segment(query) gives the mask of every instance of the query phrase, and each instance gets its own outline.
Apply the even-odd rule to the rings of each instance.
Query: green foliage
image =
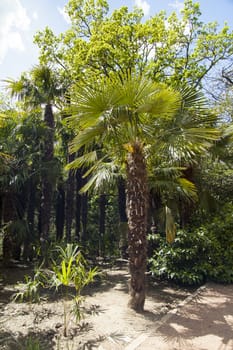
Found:
[[[142,11],[135,8],[132,12],[125,6],[110,13],[107,0],[68,0],[65,10],[71,21],[70,29],[56,36],[49,27],[36,35],[35,42],[39,45],[41,66],[34,67],[30,72],[23,74],[19,81],[7,80],[8,85],[13,95],[22,100],[17,111],[7,104],[5,96],[1,97],[0,126],[1,161],[0,168],[1,175],[0,184],[5,196],[22,192],[25,196],[22,201],[25,205],[24,211],[29,208],[28,195],[29,180],[36,195],[34,200],[35,210],[40,207],[41,189],[41,182],[47,180],[55,185],[58,173],[65,180],[61,169],[65,163],[68,142],[71,138],[71,134],[75,132],[79,135],[70,146],[73,151],[86,146],[84,154],[69,164],[68,168],[85,167],[86,182],[83,191],[89,191],[94,185],[108,194],[107,184],[115,182],[125,163],[126,144],[136,137],[142,138],[150,174],[151,188],[166,198],[166,203],[170,208],[170,202],[179,203],[181,194],[196,201],[198,188],[202,195],[211,194],[222,199],[231,199],[232,169],[213,166],[212,158],[200,181],[206,186],[204,191],[182,176],[182,172],[189,163],[197,163],[197,154],[203,164],[203,155],[220,135],[212,127],[217,124],[215,119],[210,117],[203,108],[201,95],[199,90],[205,78],[216,72],[217,65],[233,55],[232,41],[233,35],[226,23],[221,30],[216,23],[203,24],[200,19],[201,13],[199,4],[191,0],[184,1],[184,7],[180,15],[161,12],[144,21]],[[56,103],[57,107],[63,108],[66,101],[74,107],[74,126],[69,116],[70,126],[63,123],[59,134],[55,135],[55,155],[64,155],[60,163],[55,157],[49,161],[42,158],[50,131],[41,120],[41,102],[46,103]],[[98,218],[97,206],[95,203],[88,211],[88,237],[85,246],[98,252],[101,239],[105,241],[103,245],[110,254],[114,251],[112,242],[116,225],[116,207],[110,212],[111,220],[107,218],[109,228],[102,237],[97,226]],[[161,81],[177,87],[182,96],[182,105],[175,114],[168,112],[168,100],[173,106],[172,89],[162,89]],[[74,263],[68,259],[57,269],[61,284],[72,282],[72,267]],[[179,174],[168,181],[170,175],[165,178],[163,172],[173,169],[178,165],[181,169]],[[36,231],[25,236],[25,231],[14,230],[18,238],[35,238]],[[126,72],[134,76],[135,71],[139,73],[140,79],[125,79]],[[194,93],[185,87],[188,81],[188,86],[195,86]],[[228,96],[230,103],[228,108],[231,112],[232,96]],[[91,194],[90,204],[94,203],[96,198]],[[34,280],[28,281],[29,285],[37,284]],[[60,114],[60,119],[66,119],[67,115]],[[232,128],[224,135],[230,137]],[[153,93],[149,92],[153,86],[157,86]],[[99,142],[98,147],[93,147],[93,142]],[[27,109],[29,102],[34,111]],[[27,99],[27,106],[21,103]],[[64,98],[64,90],[69,91]],[[63,145],[59,142],[63,136]],[[226,157],[226,146],[223,153]],[[77,100],[77,106],[72,105]],[[230,151],[228,157],[232,158]]]
[[[72,315],[75,315],[76,321],[80,321],[83,316],[81,308],[84,299],[81,295],[83,288],[92,282],[99,273],[96,267],[88,269],[86,261],[79,249],[79,247],[72,244],[67,244],[66,248],[57,247],[57,251],[59,255],[58,260],[54,261],[52,270],[43,270],[40,268],[37,269],[34,277],[25,276],[25,283],[18,284],[19,291],[14,296],[14,300],[26,301],[33,302],[39,302],[41,289],[48,287],[57,289],[63,285],[62,291],[64,295],[64,336],[67,336],[68,326]],[[70,297],[73,301],[73,307],[70,307],[69,303]],[[75,295],[73,292],[71,294],[67,293],[74,287],[75,291]]]
[[[187,285],[198,284],[204,283],[207,280],[212,280],[218,282],[233,283],[233,236],[232,232],[233,222],[233,208],[232,204],[226,204],[218,214],[212,218],[202,227],[189,231],[183,230],[179,230],[173,244],[169,245],[163,241],[159,243],[159,248],[155,251],[153,256],[150,260],[151,270],[154,276],[170,280]]]
[[[112,258],[119,255],[119,248],[118,244],[119,236],[118,232],[119,228],[118,219],[118,209],[117,196],[114,191],[110,191],[106,197],[105,218],[105,232],[100,232],[99,223],[100,220],[99,195],[94,193],[89,197],[88,207],[89,209],[88,215],[87,232],[89,233],[88,240],[85,245],[85,248],[88,252],[88,256],[100,256],[104,257],[109,256]]]
[[[44,272],[38,268],[35,272],[34,276],[33,277],[26,275],[25,276],[25,282],[23,283],[18,283],[17,288],[20,290],[13,295],[13,300],[16,301],[18,300],[22,302],[25,301],[29,301],[30,303],[35,302],[39,302],[40,300],[40,294],[41,288],[46,286],[47,277],[45,272]]]
[[[30,335],[30,336],[25,337],[23,340],[13,337],[12,342],[9,342],[10,347],[7,347],[8,343],[6,344],[6,348],[9,349],[14,349],[12,348],[19,350],[43,350],[42,346],[39,340]],[[4,348],[5,350],[5,345]]]
[[[210,266],[210,264],[206,258],[209,254],[211,250],[211,241],[207,239],[205,232],[201,230],[194,232],[188,232],[179,230],[172,245],[163,242],[150,260],[151,266],[151,270],[154,276],[170,280],[187,285],[200,284],[204,282],[208,273]]]
[[[70,286],[74,286],[76,291],[76,296],[79,296],[83,288],[94,280],[94,278],[98,273],[97,269],[95,268],[87,270],[87,263],[85,259],[80,251],[78,246],[74,246],[73,244],[67,244],[66,248],[58,247],[58,251],[60,252],[60,262],[54,264],[53,269],[53,285],[58,288],[61,284],[66,287]]]
[[[188,81],[190,85],[200,86],[204,78],[210,75],[218,63],[232,56],[232,40],[233,34],[226,23],[220,30],[216,22],[204,24],[201,20],[201,12],[199,3],[188,0],[184,1],[184,8],[179,16],[174,12],[168,16],[163,10],[144,22],[142,11],[136,8],[131,12],[124,6],[115,10],[110,15],[107,1],[98,1],[68,0],[65,10],[71,21],[71,26],[67,31],[57,36],[48,27],[43,31],[38,32],[34,39],[40,50],[40,63],[62,67],[63,73],[69,75],[70,80],[74,81],[79,78],[86,82],[86,76],[96,76],[103,75],[108,76],[114,71],[120,74],[125,70],[136,70],[141,73],[147,72],[155,81],[165,81],[169,83],[182,85]]]
[[[18,220],[8,222],[3,228],[3,235],[9,235],[11,238],[15,243],[21,243],[28,232],[28,228],[27,223],[25,220],[17,219]]]
[[[216,282],[233,283],[233,234],[232,230],[233,224],[233,207],[232,202],[224,205],[220,211],[216,215],[206,226],[206,229],[213,235],[214,239],[213,246],[215,254],[213,255],[211,265],[212,263],[212,268],[210,272],[210,278]]]
[[[83,318],[83,314],[81,308],[84,298],[80,295],[83,288],[92,282],[98,273],[97,268],[87,269],[87,263],[85,259],[80,251],[78,246],[74,246],[73,244],[68,244],[64,250],[62,247],[57,247],[59,254],[60,261],[54,263],[53,270],[51,277],[51,285],[57,288],[61,286],[65,287],[64,294],[64,336],[67,336],[69,323],[72,315],[75,315],[76,321],[77,323]],[[71,294],[73,301],[73,308],[70,308],[68,301],[68,295],[69,287],[75,287],[75,295]]]
[[[58,252],[58,257],[59,255],[60,259],[64,260],[65,262],[69,262],[71,260],[75,260],[75,259],[80,252],[79,246],[78,245],[74,246],[73,244],[67,244],[65,247],[59,246],[56,247],[56,251]]]
[[[24,350],[42,350],[42,348],[39,341],[36,339],[31,338],[33,337],[29,337],[26,341],[26,342],[22,347],[21,349]]]

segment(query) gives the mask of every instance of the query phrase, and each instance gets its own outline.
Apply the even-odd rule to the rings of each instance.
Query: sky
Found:
[[[0,80],[8,78],[18,79],[23,71],[30,70],[34,65],[38,63],[38,48],[33,42],[33,37],[38,30],[43,30],[47,25],[57,34],[64,31],[70,27],[64,14],[64,7],[68,0],[0,0]],[[168,14],[172,11],[179,11],[182,7],[184,1],[178,0],[109,0],[110,10],[124,6],[128,6],[130,10],[135,6],[142,8],[146,19],[161,11],[165,10]],[[232,29],[233,27],[233,0],[199,0],[202,17],[202,21],[207,22],[217,21],[221,28],[226,20]]]

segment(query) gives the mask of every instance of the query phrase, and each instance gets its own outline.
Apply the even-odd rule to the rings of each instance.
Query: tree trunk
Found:
[[[118,209],[120,221],[119,224],[119,247],[122,259],[123,258],[127,258],[127,247],[128,225],[128,221],[126,211],[126,197],[125,180],[121,177],[118,182]]]
[[[0,194],[0,228],[2,226],[3,212],[3,196],[1,192]]]
[[[72,225],[74,213],[74,198],[75,180],[75,176],[74,171],[70,170],[68,176],[68,178],[66,184],[66,205],[65,209],[66,229],[66,240],[67,242],[71,242],[71,235]],[[74,160],[75,156],[76,155],[72,154],[68,157],[68,163],[72,162]]]
[[[128,223],[128,242],[129,268],[131,277],[130,282],[130,294],[129,307],[138,312],[143,312],[146,293],[146,275],[147,253],[147,241],[146,239],[147,223],[148,189],[146,165],[143,153],[142,145],[138,142],[132,143],[132,152],[128,153],[127,160],[127,188],[126,192]]]
[[[57,241],[61,241],[63,237],[64,226],[65,218],[65,193],[62,182],[58,185],[57,189],[56,206],[56,239]]]
[[[41,208],[41,238],[45,240],[46,242],[49,238],[50,220],[51,213],[51,209],[52,197],[53,187],[49,180],[47,179],[43,179],[42,196],[41,201],[42,199]]]
[[[29,195],[27,213],[27,220],[29,228],[29,232],[30,231],[32,235],[31,237],[33,238],[34,231],[35,227],[35,214],[36,196],[36,187],[33,182],[34,181],[30,180],[29,187]]]
[[[5,224],[9,224],[17,219],[17,217],[14,203],[16,202],[16,199],[14,194],[9,192],[8,194],[7,192],[3,198],[2,208],[3,212],[3,223],[5,227]],[[12,257],[14,248],[14,244],[12,236],[8,229],[8,225],[6,225],[6,226],[3,230],[2,250],[3,252],[3,262],[6,266],[7,265]]]
[[[42,157],[43,162],[44,170],[42,174],[42,192],[41,215],[41,246],[42,254],[45,259],[45,263],[47,263],[47,252],[49,236],[50,222],[52,201],[53,189],[53,180],[51,174],[49,173],[52,165],[52,161],[54,157],[54,118],[51,104],[47,104],[45,108],[44,119],[47,128],[44,143],[44,148],[43,159]]]
[[[87,180],[86,178],[83,178],[83,174],[85,174],[86,170],[85,168],[81,168],[77,170],[76,175],[76,228],[76,235],[79,239],[81,242],[83,246],[85,246],[88,240],[87,226],[88,214],[88,192],[81,194],[80,193],[81,188],[86,184]]]
[[[82,171],[81,169],[77,169],[76,172],[76,197],[75,216],[75,231],[76,239],[77,241],[81,241],[81,214],[82,200],[82,196],[79,192],[82,187]]]
[[[82,242],[84,245],[85,246],[88,240],[87,224],[88,214],[88,192],[82,194],[82,198],[81,213],[81,217],[82,231],[81,236]]]
[[[28,261],[28,258],[31,262],[33,258],[33,249],[32,244],[35,238],[34,236],[35,232],[35,215],[36,195],[36,187],[31,177],[28,184],[29,190],[28,188],[29,193],[28,198],[27,215],[28,231],[26,236],[24,240],[24,244],[23,255],[24,260]]]

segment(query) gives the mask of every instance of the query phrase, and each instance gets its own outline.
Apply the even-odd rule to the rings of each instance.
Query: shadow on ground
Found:
[[[53,340],[55,332],[51,330],[43,332],[37,332],[29,331],[27,335],[23,335],[22,333],[18,332],[15,334],[8,332],[1,332],[0,330],[0,348],[3,350],[24,350],[27,348],[36,349],[40,345],[43,350],[51,350],[55,344],[54,340]]]
[[[186,305],[175,315],[170,318],[164,325],[159,328],[159,332],[165,342],[169,345],[169,349],[174,349],[170,344],[176,344],[181,349],[189,348],[194,344],[201,347],[199,348],[207,349],[202,341],[208,343],[208,349],[220,349],[228,350],[232,349],[233,341],[232,335],[233,333],[233,285],[224,285],[208,284],[206,291],[204,290],[199,295]]]

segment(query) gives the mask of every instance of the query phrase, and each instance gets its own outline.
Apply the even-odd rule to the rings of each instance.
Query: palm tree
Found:
[[[148,170],[147,165],[155,150],[154,145],[159,145],[158,140],[161,136],[160,132],[166,124],[170,124],[185,106],[179,93],[161,84],[155,83],[143,76],[131,76],[127,75],[123,77],[109,78],[98,82],[98,86],[88,85],[74,89],[73,96],[74,105],[72,109],[73,116],[69,118],[69,122],[76,131],[76,136],[71,144],[70,152],[77,152],[81,147],[85,147],[84,156],[74,160],[70,167],[79,167],[86,163],[94,162],[93,168],[87,172],[94,171],[105,162],[112,168],[113,164],[124,168],[126,176],[126,202],[128,221],[128,246],[130,278],[130,295],[129,306],[139,312],[143,311],[146,293],[146,281],[145,277],[147,260],[147,243],[146,239],[147,227],[148,187]],[[93,176],[91,181],[100,181],[109,177],[105,166],[103,175]],[[202,126],[202,139],[214,140],[214,132],[206,133],[204,139],[204,126]],[[103,154],[102,158],[98,160],[99,154]],[[198,131],[194,127],[196,135]]]
[[[6,80],[7,87],[11,92],[12,97],[15,97],[23,101],[27,107],[32,108],[44,106],[44,116],[45,132],[43,140],[43,145],[42,160],[43,164],[42,181],[41,206],[41,231],[42,251],[43,251],[49,236],[51,204],[52,204],[53,187],[54,180],[51,175],[51,170],[54,166],[54,140],[55,124],[54,119],[53,106],[55,99],[63,94],[64,90],[59,80],[55,74],[48,66],[36,66],[30,71],[30,75],[22,74],[21,78],[17,81],[13,80]]]

